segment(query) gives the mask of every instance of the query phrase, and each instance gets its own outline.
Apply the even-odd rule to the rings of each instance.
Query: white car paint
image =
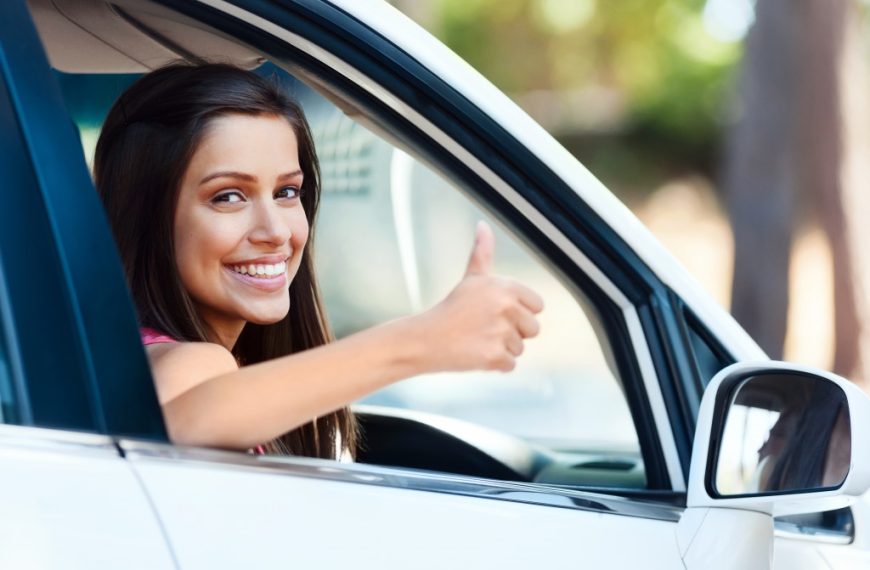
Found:
[[[372,468],[357,467],[359,482],[345,482],[286,475],[281,471],[282,459],[262,459],[257,463],[222,470],[194,459],[169,460],[138,455],[134,449],[128,455],[147,487],[165,526],[182,569],[299,567],[308,568],[523,569],[551,566],[562,568],[619,568],[672,569],[681,567],[672,522],[489,499],[474,499],[450,494],[366,485],[365,479],[374,477]],[[303,460],[304,464],[326,470],[336,470],[330,462]],[[341,466],[351,474],[355,466]],[[300,463],[292,458],[283,464]]]
[[[736,363],[722,370],[712,379],[705,392],[700,408],[693,448],[686,508],[678,525],[677,534],[681,552],[688,570],[721,568],[723,558],[736,568],[762,570],[770,567],[774,560],[773,516],[812,513],[843,508],[858,503],[870,486],[870,399],[853,383],[841,377],[816,368],[781,362],[761,361]],[[839,386],[848,401],[850,422],[851,462],[848,473],[841,486],[833,490],[746,497],[713,497],[707,487],[707,463],[711,442],[718,441],[713,432],[716,400],[720,386],[733,378],[743,378],[772,370],[787,373],[799,373],[824,379]],[[824,567],[823,560],[833,557],[870,567],[870,551],[827,547],[827,558],[820,550],[809,556],[804,552],[810,545],[806,543],[796,547],[781,544],[782,559],[776,561],[776,568]]]
[[[130,464],[121,457],[110,437],[4,425],[0,429],[0,568],[20,569],[64,568],[85,570],[94,568],[169,569],[175,565],[158,520],[141,485]]]

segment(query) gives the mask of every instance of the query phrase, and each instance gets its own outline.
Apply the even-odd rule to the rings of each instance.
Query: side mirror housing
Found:
[[[704,393],[697,424],[689,475],[687,506],[677,527],[677,541],[685,568],[711,570],[719,568],[769,569],[773,560],[773,517],[831,510],[848,506],[870,488],[870,398],[852,383],[834,374],[780,361],[735,364],[717,373]]]
[[[779,362],[765,362],[753,364],[738,363],[723,370],[712,380],[703,397],[698,420],[691,464],[687,506],[747,509],[776,516],[815,512],[846,507],[870,487],[870,398],[851,382],[833,374],[798,365]]]

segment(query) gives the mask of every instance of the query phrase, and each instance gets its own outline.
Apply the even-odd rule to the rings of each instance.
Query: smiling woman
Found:
[[[491,229],[481,224],[465,276],[445,300],[423,313],[390,322],[331,343],[314,275],[310,238],[319,202],[319,169],[309,129],[301,109],[275,85],[250,72],[222,64],[197,65],[177,64],[144,75],[119,98],[107,116],[95,153],[95,179],[117,241],[143,329],[143,335],[170,437],[174,442],[332,458],[355,451],[355,424],[347,404],[397,380],[428,372],[484,369],[511,370],[523,349],[523,339],[537,335],[542,301],[535,292],[513,281],[489,274],[494,244]]]
[[[175,255],[181,280],[195,302],[199,313],[226,347],[234,345],[246,323],[268,324],[280,321],[289,311],[288,286],[299,269],[308,237],[309,226],[301,199],[304,178],[299,165],[296,136],[284,118],[230,114],[214,119],[192,158],[181,184],[174,223]]]

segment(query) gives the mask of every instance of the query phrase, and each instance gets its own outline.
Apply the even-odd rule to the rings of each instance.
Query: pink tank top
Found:
[[[154,329],[146,327],[142,327],[140,330],[140,334],[144,347],[152,344],[167,343],[176,343],[178,341]]]
[[[140,327],[140,335],[144,346],[163,343],[177,343],[178,341],[154,329],[146,327]],[[265,455],[265,449],[263,445],[258,445],[252,449],[253,453],[257,455]]]

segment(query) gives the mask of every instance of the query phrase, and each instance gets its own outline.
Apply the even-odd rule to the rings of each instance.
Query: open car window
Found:
[[[515,436],[554,453],[581,473],[583,462],[597,466],[587,473],[589,483],[645,485],[637,435],[619,383],[609,365],[592,319],[598,318],[593,307],[583,305],[535,256],[527,245],[504,229],[459,189],[421,162],[349,118],[328,101],[309,90],[299,90],[316,139],[323,172],[323,197],[317,239],[317,266],[331,324],[339,337],[405,314],[429,308],[445,297],[461,278],[471,249],[476,220],[487,219],[496,230],[496,252],[493,271],[519,280],[539,292],[545,300],[540,336],[528,342],[515,370],[509,373],[466,372],[423,376],[398,383],[365,398],[360,403],[447,416]],[[574,479],[554,473],[538,473],[538,479],[560,483],[585,482],[578,473]],[[620,469],[606,474],[608,461]]]
[[[400,382],[363,399],[356,405],[365,429],[361,461],[451,470],[478,475],[499,474],[454,464],[455,440],[478,447],[523,473],[516,479],[577,486],[645,488],[646,478],[635,426],[604,338],[597,311],[578,290],[571,291],[537,258],[533,250],[478,207],[464,192],[425,164],[352,119],[320,94],[277,67],[267,63],[257,71],[280,82],[301,102],[312,128],[322,172],[322,198],[315,239],[318,275],[332,329],[339,338],[390,319],[429,308],[445,297],[461,278],[471,248],[476,220],[488,219],[496,232],[495,273],[510,276],[534,288],[545,300],[540,336],[528,342],[515,370],[509,373],[466,372],[423,376]],[[79,130],[87,162],[91,164],[100,125],[113,100],[138,74],[107,75],[58,73],[72,118]],[[486,438],[508,435],[520,454],[535,457],[533,469],[517,467]],[[446,436],[403,441],[398,432],[422,427],[446,432]]]
[[[494,460],[501,465],[514,455],[535,466],[518,480],[678,492],[684,484],[668,418],[636,305],[643,288],[623,250],[603,251],[611,233],[559,177],[518,140],[510,139],[484,110],[438,86],[419,88],[430,71],[377,68],[395,59],[358,60],[381,52],[345,51],[353,64],[317,49],[307,52],[290,32],[282,41],[235,26],[217,16],[135,0],[116,6],[121,12],[96,17],[84,7],[65,11],[65,23],[46,4],[33,0],[33,13],[90,164],[102,117],[123,89],[149,66],[173,60],[160,50],[212,58],[217,54],[268,75],[277,74],[304,106],[313,128],[323,170],[323,201],[318,230],[317,265],[332,325],[339,336],[404,313],[429,307],[456,285],[469,254],[475,222],[492,214],[498,240],[495,271],[510,275],[540,290],[547,304],[541,337],[530,342],[518,368],[510,375],[483,374],[413,379],[357,403],[361,415],[383,426],[390,422],[439,434],[441,446],[423,446],[423,464],[407,462],[408,444],[390,457],[367,458],[375,462],[490,476],[473,462],[461,470],[442,461],[463,446],[490,458],[499,446],[485,441],[493,433],[511,439]],[[364,449],[374,450],[377,429],[369,421]],[[76,42],[99,53],[99,57],[74,56]],[[71,37],[98,20],[104,23],[87,37]],[[283,20],[288,12],[274,15],[292,31],[302,22]],[[430,115],[414,119],[413,103]],[[380,430],[395,441],[400,429]],[[90,40],[113,37],[110,47]],[[355,33],[369,33],[347,21]],[[377,73],[379,84],[366,78]]]

